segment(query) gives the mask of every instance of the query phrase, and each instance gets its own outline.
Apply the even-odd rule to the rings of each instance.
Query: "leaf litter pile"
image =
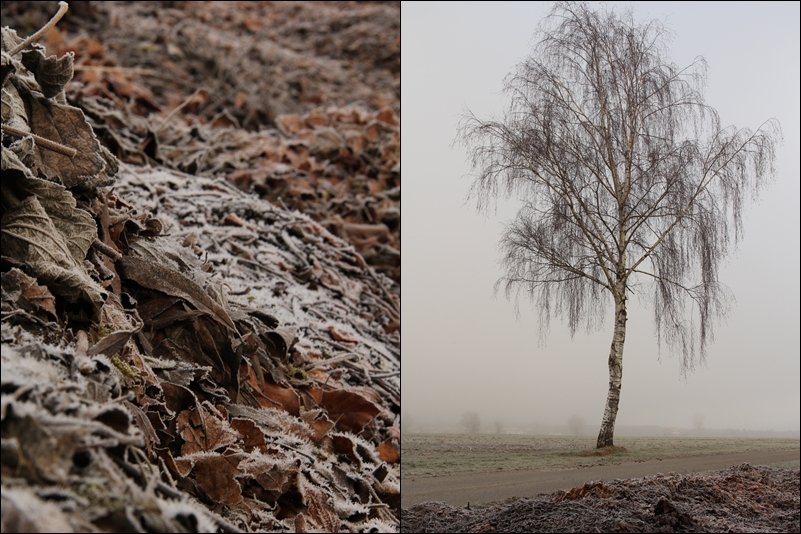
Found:
[[[659,474],[634,479],[586,482],[583,486],[533,498],[514,499],[487,507],[470,509],[455,507],[443,502],[426,502],[402,510],[402,530],[408,532],[732,532],[798,532],[801,526],[799,493],[800,471],[763,466],[741,464],[719,472],[704,474]]]
[[[22,37],[63,16],[67,4],[3,2],[3,19],[27,30],[2,29],[2,531],[298,532],[397,531],[400,511],[399,94],[399,6],[395,4],[76,2],[73,13],[29,42]]]

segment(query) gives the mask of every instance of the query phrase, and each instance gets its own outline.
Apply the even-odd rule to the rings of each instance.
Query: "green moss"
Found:
[[[154,53],[159,51],[159,46],[151,42],[144,42],[140,44],[139,43],[138,48],[142,51],[150,53]]]
[[[305,380],[310,380],[307,372],[300,368],[294,367],[291,363],[287,363],[287,368],[289,376],[296,379]]]
[[[97,333],[98,341],[111,333],[115,332],[116,328],[113,324],[107,323],[102,323],[98,328]]]
[[[139,380],[139,374],[138,370],[128,364],[120,359],[119,354],[115,354],[111,359],[111,363],[124,375],[129,378],[133,380]]]
[[[251,304],[255,302],[256,301],[256,297],[253,295],[249,295],[247,298],[248,300]]]
[[[80,482],[75,482],[71,484],[73,491],[78,495],[85,498],[93,507],[99,507],[106,508],[110,510],[115,510],[124,508],[127,504],[122,500],[115,497],[110,497],[108,488],[96,482],[90,481],[82,481]]]

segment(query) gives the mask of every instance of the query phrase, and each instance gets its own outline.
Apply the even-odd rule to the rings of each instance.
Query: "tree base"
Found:
[[[617,446],[607,446],[599,448],[582,451],[577,456],[593,456],[597,457],[604,456],[608,456],[618,454],[628,454],[629,452],[625,447]]]

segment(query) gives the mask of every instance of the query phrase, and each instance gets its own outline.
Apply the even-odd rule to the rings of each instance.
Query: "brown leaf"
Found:
[[[226,311],[217,303],[213,301],[206,291],[196,283],[179,272],[161,264],[142,258],[131,256],[122,256],[116,263],[118,271],[123,278],[133,280],[143,287],[160,291],[169,295],[180,297],[188,301],[198,309],[210,315],[225,326],[237,333],[236,327]]]
[[[360,470],[362,464],[361,460],[355,451],[355,444],[350,438],[344,435],[336,434],[331,436],[333,449],[337,454],[341,454],[348,458]]]
[[[267,449],[263,431],[250,419],[234,418],[231,422],[231,427],[241,435],[243,439],[243,447],[246,452],[252,452],[255,448],[264,453]]]
[[[252,476],[262,488],[272,493],[272,497],[276,499],[289,490],[294,484],[300,468],[300,460],[275,459],[274,457],[265,455],[250,455],[242,461],[239,465],[240,470],[247,475]]]
[[[290,137],[297,133],[301,130],[306,128],[304,121],[299,117],[292,115],[283,115],[276,118],[276,125],[281,132]]]
[[[399,124],[391,108],[388,107],[381,110],[376,116],[376,120],[390,125],[394,125]]]
[[[228,422],[211,414],[205,413],[205,431],[200,420],[193,423],[191,419],[192,413],[197,414],[195,410],[191,412],[182,412],[177,421],[177,430],[181,433],[181,437],[186,441],[182,448],[182,453],[186,455],[198,452],[213,451],[234,443],[242,437],[236,430],[231,428]]]
[[[276,407],[276,402],[279,408],[293,415],[298,416],[300,404],[297,393],[291,388],[287,388],[273,384],[266,380],[262,386],[262,394],[270,400],[263,401],[259,398],[259,402],[265,407]]]
[[[80,109],[35,96],[23,83],[17,81],[15,85],[26,106],[26,111],[31,132],[44,138],[77,150],[77,154],[73,157],[37,146],[35,147],[36,167],[49,180],[61,183],[68,188],[79,186],[86,188],[97,187],[111,184],[114,180],[105,174],[106,166],[99,144],[83,113]]]
[[[175,459],[169,449],[165,448],[155,447],[154,450],[159,457],[164,461],[169,470],[183,478],[190,474],[194,465],[193,457],[181,458]]]
[[[93,356],[99,354],[103,354],[110,357],[121,351],[132,335],[141,329],[141,324],[140,327],[135,330],[122,330],[113,332],[105,336],[87,351],[87,356]]]
[[[313,409],[311,410],[305,410],[301,415],[302,419],[311,427],[315,434],[314,441],[319,442],[335,424],[335,423],[328,418],[323,410],[319,409]]]
[[[310,153],[314,156],[323,159],[335,159],[340,153],[341,147],[345,145],[345,140],[341,137],[337,131],[329,127],[316,129],[314,139],[310,147]]]
[[[298,513],[294,519],[294,525],[296,533],[307,533],[308,531],[304,515],[302,513]]]
[[[331,419],[336,422],[337,429],[358,433],[381,411],[379,407],[361,395],[353,392],[343,390],[323,391],[317,388],[309,389],[309,394],[322,406],[326,409]]]
[[[231,213],[226,215],[223,219],[223,224],[227,225],[243,227],[247,227],[251,229],[251,230],[255,230],[257,228],[252,224],[244,221],[234,213]]]
[[[82,264],[75,260],[64,236],[55,227],[36,196],[29,196],[17,207],[6,211],[2,218],[2,248],[4,254],[28,265],[39,280],[45,283],[53,293],[66,297],[71,302],[85,300],[91,303],[97,314],[108,296],[85,272]]]
[[[344,333],[339,330],[331,324],[328,328],[330,334],[332,338],[338,341],[344,341],[349,342],[358,343],[358,340],[352,336],[346,333]]]
[[[57,320],[55,305],[55,298],[46,286],[39,285],[34,278],[27,275],[17,268],[13,268],[7,273],[2,273],[2,283],[4,299],[7,297],[15,301],[16,305],[22,309],[33,313],[42,320],[49,321]]]
[[[381,459],[382,460],[388,463],[396,463],[400,461],[400,453],[395,447],[392,442],[392,438],[389,438],[376,447],[378,452]]]
[[[153,318],[157,316],[181,300],[179,297],[165,296],[167,297],[156,297],[139,301],[137,304],[137,310],[141,318],[148,324],[152,322]]]
[[[32,72],[41,89],[44,96],[49,99],[61,93],[66,85],[71,79],[73,75],[73,65],[74,55],[71,51],[60,58],[54,56],[46,57],[43,50],[30,50],[22,52],[21,62],[28,70]]]
[[[224,504],[233,505],[242,501],[241,488],[235,477],[239,474],[237,467],[240,460],[238,456],[231,456],[225,457],[214,453],[214,455],[199,455],[194,457],[195,464],[194,469],[198,485],[214,500]]]
[[[164,401],[168,409],[174,413],[178,413],[191,408],[199,406],[197,398],[192,391],[185,387],[167,382],[162,382],[161,385],[164,395]]]
[[[310,520],[323,532],[335,533],[340,531],[340,523],[338,515],[329,502],[328,496],[320,489],[304,481],[302,490],[304,495]]]

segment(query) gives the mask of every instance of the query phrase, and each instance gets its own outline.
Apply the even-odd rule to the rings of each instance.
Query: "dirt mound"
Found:
[[[713,474],[667,475],[659,474],[636,479],[616,480],[610,483],[589,482],[578,488],[473,510],[455,507],[442,502],[426,502],[401,511],[402,531],[411,532],[798,532],[800,527],[799,471],[741,464]]]

